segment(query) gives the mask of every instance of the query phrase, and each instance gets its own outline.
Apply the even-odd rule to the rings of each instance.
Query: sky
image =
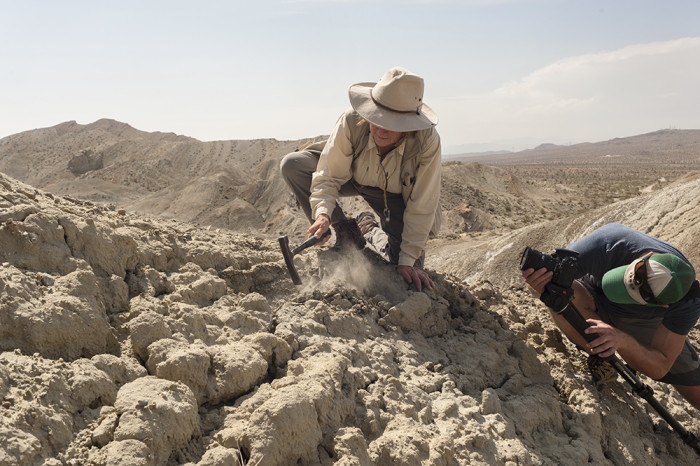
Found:
[[[425,78],[424,100],[438,115],[443,154],[489,150],[520,150],[546,143],[567,144],[602,141],[665,129],[700,129],[700,0],[683,0],[165,0],[0,0],[0,137],[73,120],[85,125],[109,117],[144,131],[174,132],[204,141],[267,138],[282,140],[311,139],[331,132],[337,118],[349,105],[347,90],[354,83],[379,80],[388,69],[399,65]]]

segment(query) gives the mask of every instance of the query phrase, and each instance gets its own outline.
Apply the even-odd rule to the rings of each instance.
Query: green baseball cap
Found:
[[[612,302],[623,304],[662,305],[675,303],[686,295],[695,279],[695,273],[691,266],[681,258],[669,253],[652,253],[642,257],[625,266],[618,267],[607,272],[602,279],[602,287],[605,295]]]

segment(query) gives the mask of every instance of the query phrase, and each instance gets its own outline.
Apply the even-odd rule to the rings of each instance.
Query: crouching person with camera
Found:
[[[700,410],[700,361],[687,336],[700,317],[700,290],[693,267],[681,252],[670,244],[620,224],[608,224],[569,245],[568,250],[559,250],[552,256],[528,248],[523,255],[520,267],[527,284],[549,308],[554,321],[567,337],[589,353],[589,370],[596,385],[616,378],[615,369],[603,359],[619,353],[629,367],[653,379],[673,385],[684,398]],[[585,319],[583,335],[571,323],[569,302],[578,311],[576,315]]]

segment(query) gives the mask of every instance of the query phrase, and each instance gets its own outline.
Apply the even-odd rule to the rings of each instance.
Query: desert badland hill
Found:
[[[444,164],[443,199],[448,229],[429,244],[427,267],[437,287],[418,293],[367,251],[347,256],[325,249],[312,249],[294,259],[305,284],[293,286],[275,239],[281,233],[300,241],[306,226],[276,170],[280,157],[304,141],[273,140],[202,142],[173,134],[145,133],[111,120],[82,126],[73,122],[0,139],[0,401],[0,465],[232,465],[239,464],[280,465],[645,464],[697,464],[698,456],[622,379],[598,389],[576,376],[584,358],[553,326],[542,304],[523,289],[516,263],[525,244],[549,252],[607,222],[621,222],[674,243],[699,265],[700,179],[693,174],[700,155],[691,142],[697,132],[682,132],[683,169],[666,162],[660,145],[639,144],[652,155],[642,171],[633,154],[613,170],[579,156],[498,165],[449,162]],[[642,377],[665,408],[690,431],[700,436],[700,415],[667,386]],[[700,340],[697,328],[690,339]]]

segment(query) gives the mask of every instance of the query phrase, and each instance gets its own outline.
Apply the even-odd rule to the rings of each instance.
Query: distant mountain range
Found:
[[[534,148],[517,152],[500,151],[462,154],[449,156],[449,160],[454,160],[485,163],[491,165],[512,165],[523,164],[573,162],[599,162],[603,159],[624,157],[628,159],[632,158],[637,162],[657,162],[662,157],[667,163],[693,163],[700,158],[700,130],[686,130],[666,129],[640,135],[623,138],[615,138],[607,141],[569,145],[559,145],[548,143],[541,144]]]

